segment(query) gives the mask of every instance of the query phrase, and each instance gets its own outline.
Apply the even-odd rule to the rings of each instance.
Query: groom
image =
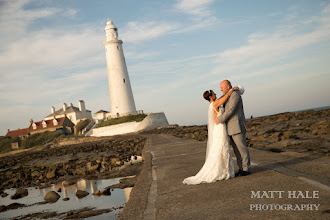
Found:
[[[249,151],[247,147],[246,136],[246,122],[244,114],[242,98],[238,91],[234,91],[231,95],[229,99],[224,103],[225,112],[221,115],[216,118],[221,123],[226,123],[227,127],[227,131],[230,138],[231,144],[235,153],[237,159],[237,163],[239,167],[239,169],[235,176],[245,176],[251,174],[250,169],[250,158]],[[232,86],[229,80],[225,80],[220,83],[220,88],[224,95],[232,88]]]

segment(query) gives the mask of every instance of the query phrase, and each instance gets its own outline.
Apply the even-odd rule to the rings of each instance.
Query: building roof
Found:
[[[62,110],[64,109],[62,108],[47,116],[46,115],[46,119],[48,117],[59,115],[62,115],[67,114],[73,112],[80,112],[79,108],[72,106],[67,106],[67,107],[66,111]],[[86,110],[87,112],[91,112],[90,110]]]
[[[19,137],[23,136],[28,135],[28,129],[30,128],[24,128],[22,129],[13,130],[11,131],[9,130],[5,136],[6,137]]]
[[[54,120],[53,122],[54,118],[52,119],[35,122],[32,122],[29,127],[29,131],[33,131],[37,130],[46,129],[54,127],[61,127],[66,117],[62,117],[60,118],[56,118],[56,119],[58,123],[57,125],[54,125]],[[42,125],[43,121],[45,121],[47,126],[44,128]],[[37,127],[35,128],[37,129],[33,129],[33,126],[31,126],[35,123]]]
[[[97,112],[93,114],[104,113],[109,113],[109,112],[104,110],[100,110]]]

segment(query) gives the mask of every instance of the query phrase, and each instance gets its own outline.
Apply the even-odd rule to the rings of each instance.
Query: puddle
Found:
[[[9,219],[20,216],[40,212],[52,212],[63,213],[72,210],[76,210],[87,207],[94,207],[97,209],[106,209],[114,207],[124,206],[128,200],[130,192],[132,188],[120,189],[115,189],[112,191],[110,196],[95,196],[91,194],[98,190],[103,190],[110,185],[117,184],[122,177],[121,178],[117,178],[101,180],[89,180],[81,179],[74,185],[63,187],[61,183],[48,188],[40,189],[33,187],[28,187],[28,196],[17,200],[10,199],[11,195],[15,194],[16,189],[5,190],[9,195],[4,198],[0,198],[0,205],[8,205],[12,203],[19,203],[32,206],[7,211],[0,213],[1,219]],[[48,191],[53,191],[57,192],[59,188],[62,188],[62,192],[58,193],[61,196],[57,202],[52,204],[32,205],[33,204],[44,201],[44,197]],[[90,219],[116,219],[118,214],[122,211],[122,209],[118,209],[111,212],[93,217],[88,218]],[[74,195],[78,189],[89,192],[90,194],[83,198],[79,199]],[[67,201],[62,201],[66,197],[70,199]]]

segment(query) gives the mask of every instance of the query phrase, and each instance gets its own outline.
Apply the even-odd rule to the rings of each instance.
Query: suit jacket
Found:
[[[234,91],[224,105],[224,109],[225,109],[224,113],[217,117],[218,121],[221,123],[226,123],[227,125],[227,131],[228,135],[232,135],[241,133],[246,132],[246,121],[244,113],[243,104],[241,96],[238,91]]]

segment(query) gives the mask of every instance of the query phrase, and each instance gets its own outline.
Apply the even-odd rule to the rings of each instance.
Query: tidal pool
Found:
[[[110,196],[95,196],[91,194],[98,190],[102,191],[107,187],[111,185],[117,184],[122,177],[121,178],[117,178],[101,180],[88,180],[82,179],[73,185],[65,187],[60,183],[47,188],[41,189],[33,187],[28,187],[28,196],[15,200],[10,199],[10,196],[14,195],[17,189],[9,189],[4,191],[10,195],[4,198],[0,198],[0,205],[8,205],[14,203],[18,203],[26,205],[33,205],[28,207],[23,207],[18,209],[10,210],[0,213],[0,219],[9,219],[29,214],[43,212],[57,212],[57,214],[67,212],[71,210],[78,210],[86,207],[98,209],[105,209],[123,207],[129,199],[129,195],[132,188],[120,189],[113,189]],[[52,191],[57,192],[60,187],[62,191],[57,193],[61,196],[57,202],[39,205],[34,203],[43,202],[47,192]],[[87,219],[116,219],[118,214],[122,211],[122,208],[94,217],[90,217]],[[91,193],[84,198],[78,199],[75,194],[78,189]],[[69,201],[64,201],[61,199],[68,197]],[[58,217],[53,218],[58,220]]]

